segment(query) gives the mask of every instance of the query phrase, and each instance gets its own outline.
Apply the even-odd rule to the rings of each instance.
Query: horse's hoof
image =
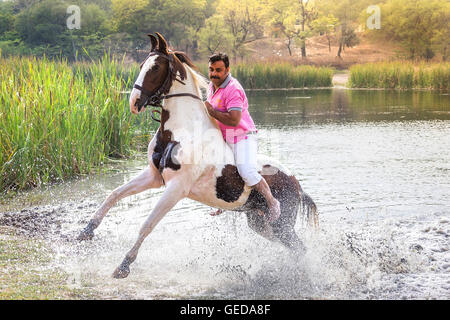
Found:
[[[117,268],[116,269],[113,274],[113,278],[120,279],[126,278],[129,275],[130,271],[129,267],[123,267],[121,266]]]
[[[94,232],[91,230],[85,230],[81,231],[77,238],[78,241],[91,240],[94,236]]]

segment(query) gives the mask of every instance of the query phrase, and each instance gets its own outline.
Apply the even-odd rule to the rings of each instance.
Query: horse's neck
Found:
[[[217,124],[209,117],[202,101],[189,96],[179,96],[170,98],[164,101],[163,109],[169,112],[169,118],[164,125],[164,129],[175,130],[182,130],[184,129],[190,131],[195,128],[201,127],[202,129],[218,128]],[[201,93],[197,82],[194,78],[192,72],[189,68],[187,71],[187,78],[183,81],[185,84],[174,81],[169,94],[189,93],[197,96],[201,98]]]
[[[209,116],[203,102],[190,96],[173,97],[165,101],[163,108],[168,114],[168,119],[160,124],[164,129],[171,132],[170,139],[179,143],[183,146],[183,158],[179,161],[187,161],[187,163],[195,163],[207,165],[214,165],[221,167],[225,163],[234,163],[234,158],[231,149],[226,143],[223,137],[216,120]],[[175,82],[168,94],[190,93],[201,97],[201,93],[199,87],[198,82],[202,82],[201,79],[194,78],[193,70],[187,69],[187,79],[185,79],[185,85]],[[224,151],[223,155],[220,151]]]

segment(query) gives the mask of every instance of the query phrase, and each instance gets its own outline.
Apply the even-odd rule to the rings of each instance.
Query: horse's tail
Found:
[[[300,208],[300,210],[302,217],[302,222],[306,216],[307,224],[310,226],[314,226],[317,230],[319,227],[319,221],[317,207],[313,200],[312,199],[307,193],[303,191],[299,183]]]

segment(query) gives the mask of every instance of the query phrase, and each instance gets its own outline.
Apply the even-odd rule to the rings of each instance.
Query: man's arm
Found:
[[[240,122],[242,113],[238,110],[232,110],[228,112],[221,112],[217,110],[215,110],[211,104],[207,101],[205,101],[205,105],[210,115],[211,116],[219,121],[224,124],[230,126],[236,127]]]

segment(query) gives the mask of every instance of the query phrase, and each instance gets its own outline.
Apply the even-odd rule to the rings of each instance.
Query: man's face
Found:
[[[222,61],[217,61],[213,63],[209,63],[209,77],[215,86],[215,87],[219,87],[225,80],[228,75],[229,71],[229,67],[227,68],[225,67],[225,63]]]

